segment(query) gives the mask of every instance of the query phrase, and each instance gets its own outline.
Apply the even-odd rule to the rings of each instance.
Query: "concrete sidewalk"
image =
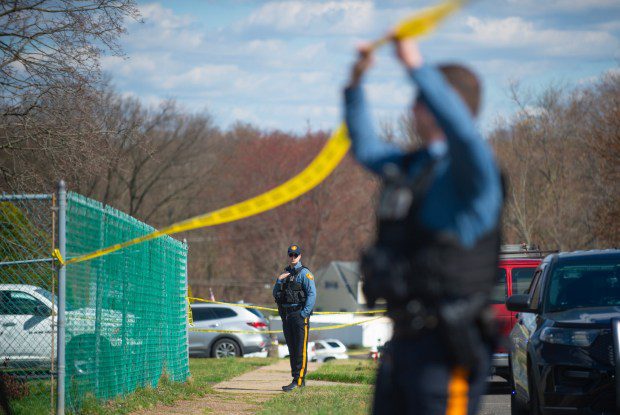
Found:
[[[281,387],[291,382],[289,359],[281,359],[273,365],[261,367],[253,371],[248,372],[230,380],[216,384],[213,388],[217,393],[190,400],[180,401],[171,406],[159,404],[152,408],[141,410],[133,413],[133,415],[190,415],[206,413],[215,414],[240,415],[255,414],[260,408],[261,404],[279,393],[284,393]],[[306,380],[306,386],[329,385],[334,384],[333,382]],[[308,362],[308,369],[310,373],[320,366],[320,363]]]
[[[230,380],[222,382],[214,386],[214,390],[231,393],[250,393],[255,394],[270,395],[278,393],[283,393],[281,387],[292,382],[289,359],[281,359],[276,363],[269,366],[264,366],[250,372],[248,372]],[[310,380],[306,380],[306,386],[327,385],[335,384],[332,382]],[[308,362],[308,373],[313,372],[321,364],[314,362]]]

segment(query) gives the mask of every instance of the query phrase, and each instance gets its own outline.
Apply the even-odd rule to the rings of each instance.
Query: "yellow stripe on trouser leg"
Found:
[[[302,366],[298,379],[298,386],[302,385],[304,374],[305,376],[305,372],[307,361],[307,351],[308,329],[308,322],[309,318],[305,318],[307,319],[304,319],[304,339],[303,343],[302,362]]]
[[[448,398],[446,411],[446,415],[466,415],[467,413],[469,387],[468,380],[468,371],[461,367],[455,367],[452,372],[448,386]]]

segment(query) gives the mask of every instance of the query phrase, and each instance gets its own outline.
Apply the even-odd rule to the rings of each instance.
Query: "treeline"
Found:
[[[90,60],[71,60],[71,45],[55,51],[49,63],[44,60],[27,65],[31,55],[17,53],[29,46],[0,43],[1,61],[0,66],[0,191],[15,193],[51,192],[60,178],[67,181],[69,189],[106,203],[158,227],[247,199],[274,187],[301,171],[320,150],[330,132],[309,130],[301,134],[270,130],[241,122],[224,129],[217,125],[208,113],[191,114],[169,101],[156,108],[146,108],[139,100],[122,96],[97,70],[98,51],[91,50]],[[528,242],[546,249],[583,249],[619,246],[619,237],[620,75],[616,72],[590,85],[561,91],[553,87],[531,100],[523,101],[517,92],[513,95],[523,111],[488,134],[507,179],[507,204],[504,215],[504,240],[509,243]],[[379,184],[349,157],[315,190],[277,209],[241,221],[176,236],[189,240],[189,279],[195,296],[208,296],[210,288],[218,299],[270,302],[273,279],[286,264],[286,247],[294,241],[304,248],[303,262],[315,270],[334,260],[357,260],[361,248],[371,242],[374,231],[374,204]],[[69,17],[84,12],[95,23],[74,47],[79,51],[96,41],[115,49],[114,40],[123,30],[115,24],[121,15],[138,18],[133,1],[96,1],[88,11],[64,10]],[[19,18],[0,21],[4,31],[17,30],[15,39],[41,39],[50,34],[23,33],[24,28],[37,28],[28,22],[45,20],[24,0],[22,11],[3,10]],[[384,137],[413,147],[417,141],[405,116],[400,123],[380,125]],[[89,19],[83,17],[75,20],[75,31],[88,26]],[[62,61],[57,53],[70,54]],[[68,28],[70,19],[58,27]]]
[[[523,100],[517,90],[513,89],[514,101],[521,106],[521,113],[489,135],[508,180],[507,203],[504,217],[505,239],[538,244],[547,249],[569,250],[620,247],[620,73],[614,70],[590,85],[573,88],[550,87],[542,93],[530,100]]]

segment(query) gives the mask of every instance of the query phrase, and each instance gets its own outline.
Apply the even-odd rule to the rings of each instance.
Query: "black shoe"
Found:
[[[300,387],[304,387],[305,385],[305,379],[303,380],[302,381],[301,385],[298,385],[298,380],[294,379],[290,384],[282,387],[282,390],[286,392],[288,392]]]

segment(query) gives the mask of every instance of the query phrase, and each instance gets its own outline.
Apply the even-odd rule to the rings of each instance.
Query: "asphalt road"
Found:
[[[489,382],[487,394],[483,398],[478,415],[510,415],[510,389],[508,383],[499,377],[494,377],[491,382]]]

